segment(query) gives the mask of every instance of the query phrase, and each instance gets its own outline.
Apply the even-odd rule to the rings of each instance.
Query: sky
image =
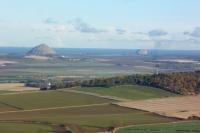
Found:
[[[45,43],[52,47],[75,48],[105,48],[128,49],[185,49],[200,49],[200,0],[0,0],[0,46],[9,47],[15,46],[16,47],[32,47],[40,44]]]

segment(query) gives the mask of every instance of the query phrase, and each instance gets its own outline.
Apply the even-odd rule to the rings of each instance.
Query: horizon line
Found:
[[[104,49],[111,50],[142,50],[140,49],[149,50],[161,50],[165,51],[163,50],[170,51],[200,51],[200,49],[173,49],[159,48],[145,48],[147,49],[143,48],[98,48],[86,47],[88,48],[81,47],[83,48],[79,47],[80,48],[76,47],[51,47],[49,48],[58,49],[99,49],[106,50]],[[34,48],[35,46],[32,47],[28,46],[0,46],[0,48]]]

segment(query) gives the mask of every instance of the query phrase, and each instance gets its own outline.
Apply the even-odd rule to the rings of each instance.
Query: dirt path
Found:
[[[72,106],[68,106],[58,107],[46,108],[32,109],[26,110],[12,111],[6,111],[0,112],[0,114],[15,113],[27,112],[40,111],[54,110],[59,109],[66,109],[73,108],[84,107],[99,106],[104,105],[108,105],[111,103],[103,103],[101,104],[94,104],[86,105]]]
[[[103,95],[95,93],[87,92],[80,91],[76,90],[71,90],[71,88],[66,90],[65,89],[55,90],[39,91],[41,90],[29,91],[15,92],[6,93],[0,94],[0,96],[3,95],[10,95],[23,94],[38,93],[40,93],[52,91],[59,91],[70,92],[82,94],[93,96],[99,97],[101,98],[113,100],[121,102],[126,102],[131,101],[133,100],[122,98],[121,98],[113,96]]]
[[[106,99],[115,100],[115,101],[124,102],[132,101],[133,100],[122,98],[121,98],[113,96],[103,95],[95,93],[87,92],[80,91],[76,90],[63,90],[61,91],[71,92],[83,94],[94,96]]]
[[[5,95],[12,95],[23,94],[36,93],[41,93],[43,91],[23,91],[21,92],[12,92],[4,93],[0,94],[0,96]]]

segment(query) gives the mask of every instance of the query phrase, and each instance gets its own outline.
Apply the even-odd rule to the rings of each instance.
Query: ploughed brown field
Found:
[[[137,109],[152,112],[161,115],[169,117],[174,117],[183,119],[187,119],[192,116],[196,116],[200,117],[200,95],[196,95],[198,96],[187,96],[175,97],[156,99],[146,100],[134,101],[130,102],[126,102],[116,103],[119,105],[125,107]]]

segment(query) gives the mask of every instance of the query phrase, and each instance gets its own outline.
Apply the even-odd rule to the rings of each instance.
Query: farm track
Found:
[[[103,95],[95,93],[87,92],[80,91],[74,90],[61,90],[67,92],[71,92],[83,94],[94,96],[106,99],[114,100],[120,102],[126,102],[133,101],[133,100],[122,98],[117,97],[113,96]]]
[[[13,92],[0,94],[0,96],[9,95],[14,95],[21,94],[25,94],[38,93],[47,92],[45,91],[23,91],[21,92]],[[51,91],[55,91],[53,90],[48,90]]]
[[[101,104],[94,104],[86,105],[72,106],[68,106],[58,107],[46,108],[32,109],[26,110],[12,111],[8,111],[0,112],[0,114],[15,113],[27,112],[42,111],[54,110],[59,109],[67,109],[71,108],[86,107],[99,106],[104,105],[108,105],[111,103],[103,103]]]

